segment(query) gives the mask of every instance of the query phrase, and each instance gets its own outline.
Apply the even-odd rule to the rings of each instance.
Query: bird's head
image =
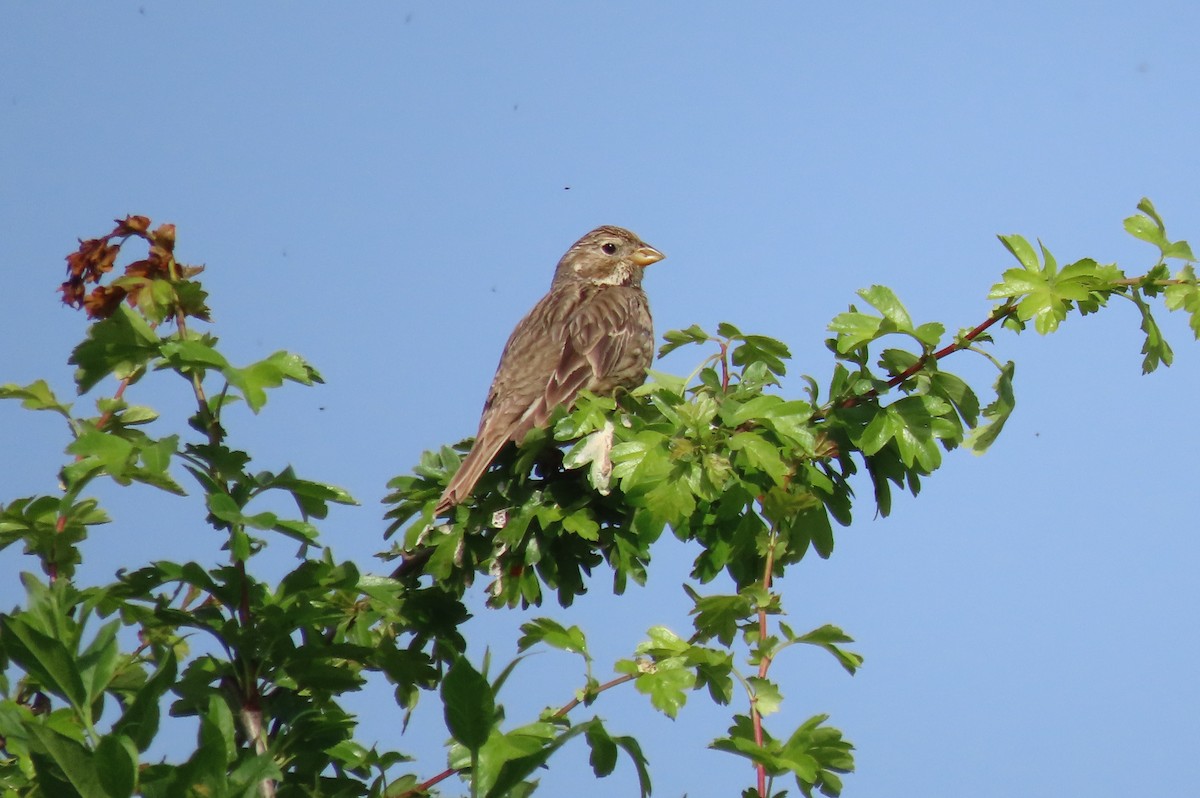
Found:
[[[643,268],[666,257],[661,252],[646,244],[635,234],[628,230],[613,226],[601,226],[589,232],[572,245],[559,262],[555,274],[554,281],[581,280],[599,285],[640,286]]]

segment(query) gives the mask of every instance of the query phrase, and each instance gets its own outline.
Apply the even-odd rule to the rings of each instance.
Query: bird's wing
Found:
[[[639,361],[633,352],[646,344],[639,339],[649,326],[649,312],[642,292],[572,285],[568,289],[547,295],[520,322],[509,339],[485,403],[475,443],[443,495],[436,511],[441,512],[466,497],[504,444],[511,440],[519,443],[532,428],[543,426],[557,406],[571,403],[582,389],[605,392],[629,380],[616,373]]]
[[[640,291],[606,287],[586,292],[566,322],[566,332],[559,361],[546,387],[544,400],[549,412],[560,404],[571,402],[582,389],[606,392],[629,378],[619,373],[637,360],[634,351],[644,345],[639,339],[648,325],[648,310]],[[646,319],[636,318],[643,313]]]

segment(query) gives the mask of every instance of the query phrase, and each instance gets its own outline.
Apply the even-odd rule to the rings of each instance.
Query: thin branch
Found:
[[[401,794],[397,798],[407,798],[411,796],[423,795],[432,787],[460,771],[459,769],[447,769],[422,783]],[[625,674],[601,685],[596,688],[593,695],[597,695],[615,687],[633,680],[638,676],[635,674]],[[552,717],[559,718],[564,716],[582,703],[581,699],[575,698],[553,713]]]
[[[936,362],[956,352],[969,348],[972,342],[994,325],[1012,315],[1017,306],[1015,301],[1010,301],[994,309],[986,320],[955,341],[930,355],[924,355],[906,370],[890,379],[882,389],[872,389],[862,394],[841,400],[836,406],[843,408],[850,408],[875,398],[882,392],[897,386],[923,369],[930,360]],[[822,419],[832,406],[827,406],[813,417]]]

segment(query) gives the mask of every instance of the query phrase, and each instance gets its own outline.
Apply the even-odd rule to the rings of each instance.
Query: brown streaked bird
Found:
[[[475,442],[438,502],[435,514],[440,514],[466,499],[503,446],[510,441],[520,442],[531,429],[543,425],[558,406],[571,404],[582,389],[608,396],[621,387],[634,387],[643,383],[654,349],[653,328],[647,298],[641,287],[644,268],[665,256],[626,229],[603,225],[581,237],[559,260],[549,291],[516,326],[504,348],[484,406]]]

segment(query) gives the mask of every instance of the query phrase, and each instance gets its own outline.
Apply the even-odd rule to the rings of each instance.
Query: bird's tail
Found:
[[[435,509],[435,515],[440,515],[463,501],[469,496],[481,476],[485,472],[508,439],[504,436],[493,440],[482,437],[477,439],[471,450],[464,459],[443,493]]]

